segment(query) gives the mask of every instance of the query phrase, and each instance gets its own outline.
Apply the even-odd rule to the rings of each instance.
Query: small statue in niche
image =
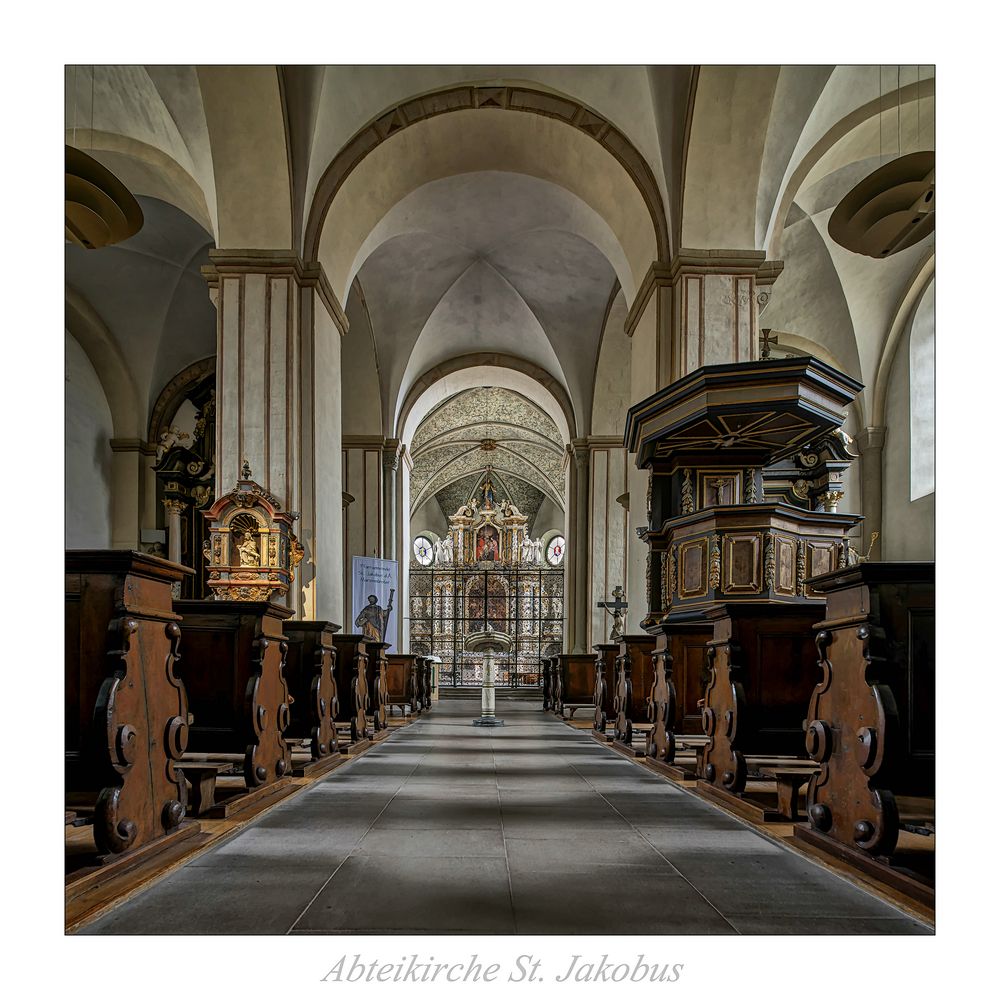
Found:
[[[442,543],[442,547],[444,560],[445,563],[452,563],[454,559],[454,544],[450,535],[445,537]]]
[[[211,539],[206,538],[203,543],[202,551],[205,561],[208,566],[212,565],[213,558],[212,543]]]
[[[240,565],[256,567],[260,566],[260,555],[255,541],[252,534],[247,533],[238,547],[240,558]]]

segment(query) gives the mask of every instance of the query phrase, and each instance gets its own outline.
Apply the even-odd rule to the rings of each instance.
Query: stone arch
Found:
[[[163,431],[167,429],[185,398],[188,387],[210,374],[214,375],[216,368],[216,356],[210,356],[194,363],[177,374],[162,389],[152,409],[147,440],[155,445]]]
[[[222,248],[255,249],[284,249],[292,247],[292,221],[293,201],[287,138],[278,70],[276,66],[199,66],[197,74],[211,146],[216,192],[217,220],[216,245]]]
[[[355,135],[332,161],[318,183],[305,229],[305,255],[323,262],[338,296],[346,293],[355,252],[386,211],[401,198],[424,183],[450,174],[492,169],[512,170],[554,181],[579,196],[606,220],[626,250],[632,275],[622,276],[630,298],[652,260],[669,256],[668,231],[661,196],[649,165],[624,134],[599,114],[566,96],[518,86],[477,86],[472,84],[422,95],[388,109]],[[430,140],[437,157],[416,151],[421,141]],[[391,167],[393,152],[407,168],[396,177]]]
[[[396,435],[407,447],[420,423],[430,410],[446,399],[467,388],[485,384],[484,379],[492,379],[494,384],[522,394],[545,410],[554,421],[567,445],[576,435],[577,423],[570,399],[560,382],[547,372],[532,363],[510,355],[488,354],[471,354],[454,358],[436,366],[417,378],[399,405],[395,421]]]
[[[904,291],[893,318],[885,339],[877,368],[873,397],[871,422],[872,426],[882,426],[885,422],[886,401],[890,376],[896,352],[911,319],[935,273],[935,253],[931,250],[921,262]]]
[[[100,316],[83,296],[69,285],[65,289],[65,327],[85,352],[99,378],[110,408],[116,438],[140,438],[145,428],[144,421],[140,412],[139,393],[122,350]]]
[[[781,257],[783,235],[786,221],[801,187],[812,170],[829,151],[852,131],[868,120],[883,113],[888,105],[901,107],[912,102],[933,97],[935,92],[935,80],[932,78],[912,83],[889,92],[856,108],[835,123],[813,144],[788,175],[781,186],[779,196],[775,202],[764,241],[769,258]]]

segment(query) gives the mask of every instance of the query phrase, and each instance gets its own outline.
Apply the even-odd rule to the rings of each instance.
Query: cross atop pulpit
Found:
[[[598,607],[603,608],[613,615],[613,624],[609,639],[613,642],[620,640],[624,634],[624,612],[628,606],[627,602],[623,600],[625,597],[625,593],[621,585],[617,585],[611,595],[616,599],[612,602],[606,601],[598,603]]]

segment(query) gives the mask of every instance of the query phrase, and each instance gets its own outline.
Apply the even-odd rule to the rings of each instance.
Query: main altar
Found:
[[[550,565],[544,557],[542,540],[529,537],[528,520],[509,499],[497,497],[489,470],[475,496],[449,517],[449,534],[428,544],[428,562],[413,559],[410,568],[410,648],[413,653],[441,657],[440,683],[445,686],[479,685],[484,680],[485,652],[466,648],[466,638],[489,630],[510,637],[510,651],[494,653],[497,685],[538,685],[540,658],[563,651],[563,567]]]

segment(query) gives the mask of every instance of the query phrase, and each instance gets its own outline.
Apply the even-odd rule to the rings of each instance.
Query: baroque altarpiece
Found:
[[[510,652],[494,655],[497,685],[539,685],[540,658],[563,651],[564,577],[562,566],[554,567],[544,560],[540,542],[530,540],[527,519],[509,499],[497,501],[489,474],[473,497],[449,518],[449,533],[443,541],[434,545],[435,556],[428,565],[413,559],[410,568],[410,646],[412,653],[440,657],[439,684],[453,686],[479,684],[483,681],[484,653],[466,651],[466,636],[491,630],[510,636]]]

